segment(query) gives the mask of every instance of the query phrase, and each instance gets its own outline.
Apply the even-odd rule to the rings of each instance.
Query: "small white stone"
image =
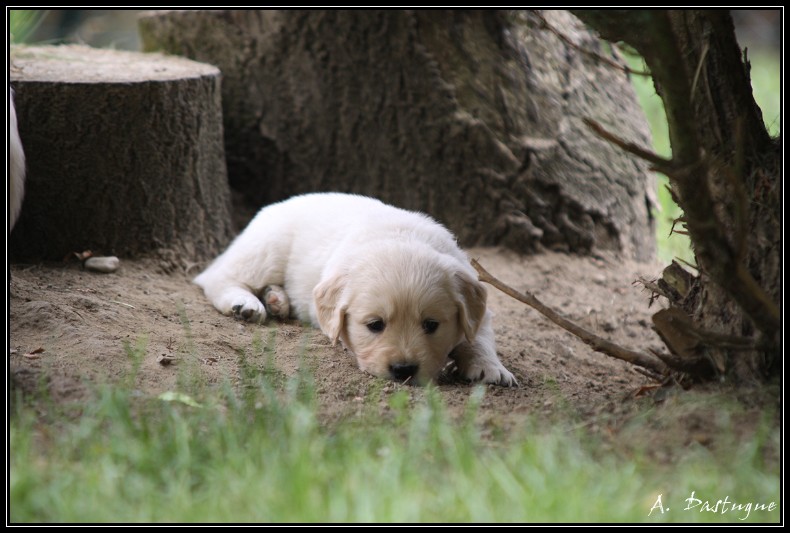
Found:
[[[92,257],[87,259],[84,264],[85,268],[89,270],[106,273],[110,273],[116,271],[119,266],[119,259],[114,256],[110,256],[106,257]]]

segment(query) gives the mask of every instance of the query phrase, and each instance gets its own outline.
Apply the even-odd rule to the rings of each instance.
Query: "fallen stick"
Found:
[[[627,349],[598,336],[565,318],[538,300],[535,296],[528,292],[521,293],[510,287],[491,275],[473,258],[470,263],[478,271],[480,281],[491,285],[513,298],[535,309],[553,322],[577,337],[594,350],[627,362],[647,369],[663,377],[667,375],[669,369],[663,362],[644,353]]]

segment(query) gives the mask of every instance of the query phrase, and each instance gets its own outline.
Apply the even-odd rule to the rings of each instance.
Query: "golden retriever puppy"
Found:
[[[14,226],[20,214],[24,192],[25,164],[25,156],[18,130],[17,120],[13,96],[13,89],[10,87],[9,96],[9,209],[8,216],[9,232]]]
[[[292,315],[319,328],[334,342],[341,341],[356,357],[360,369],[379,377],[424,384],[435,380],[450,358],[454,359],[461,376],[469,380],[508,386],[517,384],[514,377],[497,358],[490,312],[486,308],[486,291],[450,232],[426,215],[402,210],[362,196],[333,193],[321,193],[299,196],[263,208],[223,254],[194,280],[220,312],[250,321],[263,321],[269,313],[282,318]]]

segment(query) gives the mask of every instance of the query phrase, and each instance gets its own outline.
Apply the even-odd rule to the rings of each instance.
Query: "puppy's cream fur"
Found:
[[[13,97],[13,89],[11,88],[9,92],[9,203],[9,231],[13,228],[20,214],[24,192],[25,164],[25,157],[20,137],[18,131],[17,119]]]
[[[266,308],[260,299],[268,286],[278,288],[267,292],[266,301],[321,329],[334,342],[339,340],[354,354],[361,369],[377,376],[398,379],[408,378],[422,384],[435,380],[451,355],[464,378],[505,385],[516,385],[516,380],[497,358],[490,312],[486,308],[486,291],[452,235],[442,226],[425,215],[402,210],[365,197],[335,193],[302,195],[262,209],[230,247],[194,280],[220,312],[260,322],[266,318]]]

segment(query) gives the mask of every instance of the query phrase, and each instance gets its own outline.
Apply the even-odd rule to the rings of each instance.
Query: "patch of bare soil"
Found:
[[[200,269],[165,274],[157,260],[123,261],[116,274],[88,273],[75,264],[12,265],[10,289],[10,343],[9,368],[12,386],[34,396],[44,388],[50,397],[59,402],[88,400],[94,383],[114,383],[128,375],[132,364],[124,345],[146,347],[135,387],[145,396],[179,389],[186,374],[207,384],[239,383],[241,354],[261,370],[270,358],[280,372],[293,376],[304,363],[313,371],[320,411],[327,423],[363,412],[373,391],[382,393],[381,412],[385,414],[388,391],[407,390],[415,400],[424,393],[421,389],[383,381],[362,373],[341,346],[333,347],[321,332],[295,322],[259,325],[243,323],[219,314],[191,281]],[[665,405],[664,399],[684,392],[645,388],[652,383],[628,365],[596,352],[534,311],[489,286],[489,304],[495,314],[495,329],[501,359],[520,381],[517,388],[488,386],[480,410],[481,421],[492,432],[511,431],[534,419],[571,426],[585,426],[606,436],[617,433],[635,413]],[[524,257],[501,249],[481,248],[469,251],[491,274],[518,290],[527,289],[572,320],[624,346],[644,350],[663,347],[650,325],[649,295],[633,282],[641,276],[654,278],[661,268],[655,264],[640,264],[607,257],[593,258],[553,253]],[[673,445],[708,439],[718,427],[707,422],[706,412],[680,413]],[[461,412],[473,390],[470,385],[451,381],[440,385],[441,394],[452,412]],[[744,410],[742,428],[753,427],[764,401]],[[667,425],[655,425],[655,434],[662,435]],[[161,355],[173,359],[171,365],[160,364]]]

